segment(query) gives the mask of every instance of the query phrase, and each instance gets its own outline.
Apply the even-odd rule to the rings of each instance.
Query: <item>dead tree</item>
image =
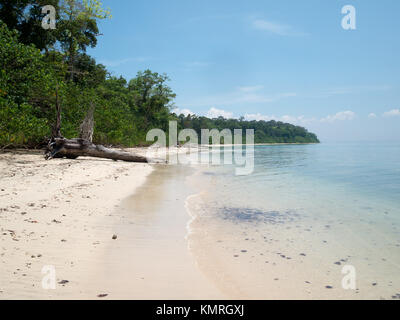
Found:
[[[94,128],[94,106],[92,103],[80,127],[80,138],[70,139],[65,139],[61,133],[61,106],[58,94],[58,87],[56,90],[56,123],[53,129],[53,135],[48,143],[45,155],[45,159],[48,160],[55,158],[64,158],[75,159],[82,156],[110,159],[115,161],[120,160],[130,162],[138,162],[145,163],[150,162],[146,157],[127,152],[110,149],[100,145],[96,145],[92,143]]]
[[[87,140],[78,138],[79,139],[75,139],[55,138],[53,142],[48,146],[47,151],[45,157],[48,160],[55,158],[65,157],[71,159],[75,159],[80,156],[84,156],[116,160],[120,160],[129,162],[133,162],[148,163],[149,161],[146,157],[127,152],[111,149],[105,147],[100,145],[96,145]]]
[[[88,141],[91,142],[93,141],[94,125],[94,110],[95,108],[93,103],[91,103],[90,107],[80,127],[80,138]]]

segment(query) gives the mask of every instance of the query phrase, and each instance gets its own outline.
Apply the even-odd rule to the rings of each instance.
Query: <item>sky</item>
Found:
[[[103,0],[103,6],[111,8],[112,18],[99,24],[101,35],[97,47],[88,51],[100,63],[106,65],[113,75],[132,79],[139,70],[149,69],[155,72],[167,74],[171,79],[169,85],[177,95],[175,102],[177,112],[190,113],[212,117],[238,118],[242,116],[249,120],[278,120],[303,126],[317,134],[322,141],[400,141],[400,1],[396,0],[273,0],[204,0],[200,1],[188,0]],[[344,29],[341,21],[345,18],[346,25],[354,21],[346,18],[349,12],[342,14],[342,8],[346,5],[352,5],[355,9],[355,29]]]

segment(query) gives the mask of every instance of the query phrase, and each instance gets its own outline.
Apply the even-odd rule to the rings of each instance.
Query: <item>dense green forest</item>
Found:
[[[93,142],[108,145],[131,146],[146,144],[146,133],[153,128],[168,129],[168,121],[177,120],[180,128],[192,128],[199,132],[203,129],[255,129],[255,143],[319,142],[316,136],[301,127],[274,121],[248,121],[222,118],[210,119],[204,117],[179,115],[173,114],[175,94],[168,85],[169,78],[164,74],[160,74],[149,70],[139,71],[134,79],[128,80],[113,75],[86,53],[88,47],[94,48],[100,35],[98,20],[110,18],[110,12],[104,9],[98,0],[0,0],[0,147],[41,147],[54,133],[57,108],[61,109],[62,123],[61,132],[64,137],[70,138],[79,136],[79,126],[90,108],[94,108],[95,129]],[[41,8],[47,4],[56,7],[56,29],[43,29],[42,22],[44,15]]]
[[[307,131],[305,128],[281,122],[273,121],[245,121],[243,118],[239,119],[225,119],[222,117],[215,119],[211,119],[204,117],[178,115],[178,128],[189,128],[194,129],[201,137],[201,129],[219,129],[217,130],[229,129],[233,132],[234,129],[241,129],[244,131],[247,129],[255,129],[255,135],[254,139],[255,143],[318,143],[319,141],[316,135]]]

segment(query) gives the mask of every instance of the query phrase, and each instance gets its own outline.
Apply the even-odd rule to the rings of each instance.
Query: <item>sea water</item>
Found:
[[[395,299],[400,298],[400,143],[325,143],[306,145],[276,145],[254,146],[255,169],[251,175],[235,176],[235,165],[197,165],[197,173],[190,180],[198,192],[187,199],[187,207],[192,217],[190,225],[189,245],[201,268],[226,287],[228,281],[220,279],[221,273],[231,281],[230,286],[235,287],[239,297],[266,298],[354,298]],[[214,264],[209,258],[212,251],[214,255]]]

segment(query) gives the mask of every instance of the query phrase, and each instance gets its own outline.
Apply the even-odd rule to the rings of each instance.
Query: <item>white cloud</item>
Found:
[[[329,115],[326,117],[321,119],[321,122],[328,122],[343,121],[352,120],[355,118],[356,114],[352,111],[341,111],[343,112],[339,112],[334,115]]]
[[[175,108],[177,109],[173,109],[172,112],[178,115],[181,115],[182,114],[187,117],[189,115],[194,115],[195,113],[188,109],[183,109]]]
[[[278,23],[266,20],[260,19],[254,19],[252,23],[253,28],[260,30],[267,31],[271,33],[283,36],[304,36],[308,34],[301,32],[299,32],[295,31],[291,26]]]
[[[244,92],[246,93],[250,92],[254,92],[262,90],[265,87],[261,85],[257,85],[255,86],[248,86],[238,87],[238,89],[240,92]]]
[[[256,121],[264,121],[277,120],[277,117],[273,116],[263,115],[259,113],[255,114],[245,114],[244,116],[245,120],[251,121],[255,120]]]
[[[102,64],[107,67],[118,67],[118,66],[132,62],[144,62],[150,59],[142,57],[137,57],[135,58],[128,58],[117,60],[110,60],[104,59],[99,61],[100,64]]]
[[[223,110],[215,108],[211,108],[207,113],[206,117],[207,116],[209,118],[217,118],[222,116],[223,117],[227,119],[229,119],[233,118],[233,114],[234,113]]]
[[[368,118],[373,119],[377,117],[378,116],[374,113],[370,113],[368,116]]]
[[[304,121],[305,120],[304,116],[294,117],[295,116],[285,115],[281,117],[281,121],[283,122],[292,123],[300,123]]]
[[[386,112],[382,115],[385,117],[391,117],[400,116],[400,109],[393,109],[393,110]]]

